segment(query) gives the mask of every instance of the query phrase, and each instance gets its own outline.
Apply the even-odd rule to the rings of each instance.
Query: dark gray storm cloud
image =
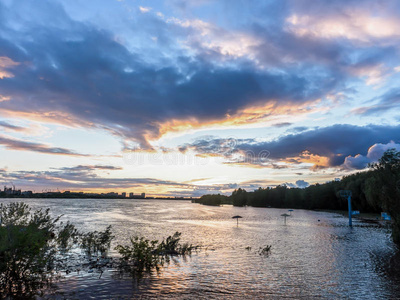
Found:
[[[0,92],[12,100],[0,102],[0,110],[44,114],[52,111],[55,120],[62,121],[64,112],[83,126],[93,126],[106,129],[123,138],[139,142],[144,147],[149,147],[148,138],[159,136],[160,123],[175,120],[195,119],[201,122],[223,119],[228,115],[232,115],[245,107],[264,104],[274,100],[278,104],[298,104],[318,99],[344,85],[348,75],[343,70],[349,65],[344,54],[348,49],[348,45],[313,40],[308,38],[302,39],[282,30],[274,33],[274,22],[266,24],[260,23],[246,24],[248,30],[255,32],[260,39],[264,38],[265,42],[253,49],[260,59],[275,68],[262,70],[244,58],[236,60],[234,65],[214,63],[198,44],[195,54],[180,53],[176,59],[162,58],[158,64],[150,63],[142,49],[135,51],[116,40],[114,34],[91,24],[72,20],[58,3],[42,0],[39,5],[26,1],[19,1],[7,6],[0,4],[0,54],[20,64],[11,70],[14,77],[3,78],[0,82]],[[140,29],[156,31],[158,40],[171,48],[171,35],[178,39],[194,29],[156,19],[153,15],[140,16],[143,26],[138,24],[133,34],[140,34]],[[308,60],[311,52],[318,56]],[[304,59],[302,63],[296,63],[296,59]],[[292,63],[284,63],[284,57]],[[284,15],[276,15],[277,20]]]
[[[185,144],[181,149],[191,149],[202,154],[216,154],[230,157],[232,154],[239,153],[246,156],[250,154],[256,158],[263,153],[269,153],[267,158],[272,161],[283,160],[289,158],[295,158],[307,151],[307,153],[329,158],[329,166],[339,166],[343,164],[347,156],[366,155],[370,147],[378,143],[386,144],[392,141],[396,142],[400,142],[400,126],[380,126],[376,125],[360,126],[342,124],[312,130],[296,134],[290,134],[269,142],[258,142],[253,139],[239,139],[235,140],[231,139],[210,139],[199,140],[191,144]]]
[[[241,147],[244,151],[248,149],[257,153],[263,150],[269,150],[271,159],[278,159],[297,156],[303,152],[308,151],[313,154],[330,158],[330,166],[337,166],[342,164],[347,155],[365,154],[370,146],[376,143],[386,143],[392,140],[396,141],[400,140],[400,126],[378,126],[376,125],[362,126],[345,125],[335,125],[328,127],[313,130],[298,134],[294,134],[288,135],[271,142],[261,143],[257,145],[245,145]]]

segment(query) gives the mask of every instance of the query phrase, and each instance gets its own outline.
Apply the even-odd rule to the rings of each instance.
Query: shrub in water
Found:
[[[58,224],[59,217],[54,218],[50,216],[49,209],[32,211],[25,203],[12,203],[7,205],[0,204],[0,298],[18,296],[22,298],[33,297],[39,289],[49,285],[56,277],[56,270],[66,269],[68,264],[67,253],[74,245],[82,244],[92,252],[106,252],[112,238],[110,226],[105,231],[83,234],[79,233],[72,224]]]
[[[141,276],[144,271],[149,272],[154,270],[158,270],[163,266],[165,262],[169,262],[170,255],[185,255],[190,254],[192,250],[198,248],[187,243],[183,244],[179,244],[181,233],[177,232],[173,235],[168,237],[160,243],[156,240],[151,241],[141,237],[134,237],[130,239],[130,245],[126,246],[119,245],[115,248],[122,257],[122,261],[121,268],[129,272],[134,276]]]
[[[96,231],[87,233],[81,236],[81,242],[80,247],[89,255],[95,255],[99,254],[101,255],[105,255],[107,251],[110,247],[111,242],[114,237],[111,232],[111,225],[109,225],[104,232],[100,232]]]

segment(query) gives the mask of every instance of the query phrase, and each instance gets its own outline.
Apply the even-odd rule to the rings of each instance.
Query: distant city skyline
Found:
[[[0,184],[40,192],[45,189],[102,193],[139,191],[149,196],[198,196],[210,193],[229,194],[238,187],[250,190],[285,184],[290,187],[303,187],[332,180],[367,168],[368,163],[377,161],[384,151],[391,148],[400,149],[400,8],[400,2],[394,0],[372,1],[315,1],[307,0],[248,1],[118,0],[75,1],[59,0],[27,1],[0,0]]]

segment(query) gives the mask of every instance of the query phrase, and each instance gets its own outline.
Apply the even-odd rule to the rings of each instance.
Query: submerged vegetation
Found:
[[[260,256],[261,255],[268,256],[271,252],[272,245],[268,245],[264,247],[262,247],[264,248],[260,247],[258,252]]]
[[[105,256],[110,248],[111,242],[114,237],[111,232],[111,224],[102,232],[95,231],[86,233],[81,235],[81,239],[80,246],[88,255],[100,255]]]
[[[32,299],[43,292],[64,275],[75,272],[99,273],[101,277],[105,269],[114,269],[133,278],[140,279],[146,274],[157,272],[175,257],[182,257],[190,255],[201,247],[181,242],[181,232],[176,232],[161,241],[148,239],[139,236],[131,237],[129,243],[125,245],[118,245],[114,248],[119,255],[117,258],[108,256],[114,236],[110,225],[103,231],[81,232],[70,222],[64,223],[60,221],[61,217],[52,217],[48,209],[33,210],[27,205],[23,203],[11,203],[7,205],[0,204],[0,299]],[[267,246],[254,253],[268,257],[271,252],[271,246]],[[245,250],[251,250],[250,246]]]
[[[38,289],[51,282],[53,278],[56,260],[56,255],[58,247],[64,248],[65,244],[65,237],[57,235],[56,230],[56,223],[59,219],[54,219],[49,216],[49,210],[44,211],[40,210],[31,213],[27,205],[20,203],[13,203],[7,206],[0,205],[0,216],[1,220],[0,235],[0,295],[29,295]]]
[[[121,257],[113,260],[107,258],[114,237],[110,225],[103,231],[81,232],[72,224],[60,222],[60,217],[52,217],[48,209],[31,210],[25,203],[11,203],[7,205],[0,204],[0,298],[31,298],[60,278],[61,274],[70,272],[72,259],[76,271],[82,270],[107,267],[116,268],[138,279],[144,274],[159,270],[175,256],[189,255],[199,247],[186,243],[181,243],[181,233],[177,232],[161,241],[148,239],[138,236],[132,237],[127,245],[118,245],[114,248]],[[302,189],[280,186],[248,192],[240,188],[234,191],[230,197],[219,195],[204,195],[198,202],[209,205],[220,205],[230,202],[236,206],[275,207],[279,208],[286,207],[312,209],[347,209],[347,202],[338,195],[339,190],[351,190],[353,209],[368,212],[386,211],[392,218],[393,240],[400,245],[400,153],[392,149],[387,151],[377,163],[371,165],[369,171],[346,176],[342,180],[319,184]],[[256,252],[261,256],[270,256],[271,246],[267,245]],[[251,251],[251,247],[247,247],[246,250]],[[78,255],[77,249],[83,254]],[[79,259],[73,259],[77,254]]]
[[[109,227],[103,232],[80,233],[73,224],[59,222],[60,217],[51,217],[49,209],[32,211],[25,203],[11,203],[7,205],[0,204],[0,298],[7,296],[27,298],[32,297],[42,288],[50,286],[53,281],[58,278],[61,271],[69,272],[69,262],[72,254],[71,250],[78,247],[86,254],[86,262],[82,262],[82,265],[89,265],[91,254],[102,255],[109,249],[112,237]]]
[[[119,267],[135,276],[141,276],[145,272],[151,272],[154,270],[158,270],[163,266],[165,262],[169,262],[171,256],[178,255],[184,256],[186,255],[190,255],[192,251],[199,248],[190,244],[179,244],[181,233],[177,232],[172,236],[170,236],[160,243],[156,240],[151,241],[142,237],[134,237],[130,239],[130,245],[124,246],[119,245],[115,248],[122,257],[122,262]]]
[[[73,224],[59,222],[60,217],[51,217],[49,209],[32,211],[25,203],[11,203],[7,205],[0,204],[0,298],[10,297],[15,298],[32,298],[45,288],[61,277],[61,272],[70,273],[72,264],[77,272],[86,268],[90,274],[96,267],[102,273],[104,267],[115,267],[128,272],[133,276],[141,277],[143,273],[158,270],[173,256],[180,255],[190,255],[193,250],[198,248],[192,245],[180,243],[181,233],[177,232],[161,242],[148,240],[142,237],[131,238],[131,244],[127,246],[117,245],[115,248],[122,257],[121,259],[108,259],[107,255],[114,237],[110,225],[103,231],[96,231],[83,233],[78,231]],[[80,250],[84,255],[78,255],[76,250]]]

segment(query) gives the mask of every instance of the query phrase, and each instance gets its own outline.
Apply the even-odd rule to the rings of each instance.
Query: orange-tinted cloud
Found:
[[[10,78],[14,77],[13,73],[8,69],[10,69],[14,67],[19,65],[20,63],[14,61],[8,57],[1,56],[0,59],[0,79],[9,78]]]
[[[209,120],[201,121],[195,118],[180,120],[175,119],[159,124],[160,129],[158,135],[149,135],[146,137],[150,140],[158,139],[165,135],[172,133],[186,133],[191,130],[206,129],[234,128],[253,127],[257,127],[276,126],[276,124],[287,124],[286,120],[289,118],[293,121],[303,119],[307,113],[308,114],[326,110],[326,108],[316,106],[320,103],[317,99],[303,104],[291,104],[281,105],[276,101],[269,101],[265,104],[246,107],[231,115],[227,114],[222,119]]]
[[[319,15],[301,14],[293,14],[286,19],[289,30],[300,36],[307,35],[312,35],[321,38],[338,38],[342,37],[361,42],[371,42],[376,39],[399,38],[400,35],[397,29],[400,25],[400,21],[398,17],[391,15],[391,11],[366,11],[362,9],[348,9],[344,8],[344,14]]]
[[[295,157],[288,157],[283,160],[287,163],[294,163],[298,164],[302,163],[311,164],[313,169],[317,169],[324,168],[332,166],[331,159],[331,157],[314,154],[307,150],[305,150],[299,155]]]

